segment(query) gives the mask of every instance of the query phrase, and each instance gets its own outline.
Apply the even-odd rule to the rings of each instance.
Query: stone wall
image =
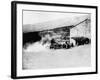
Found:
[[[70,30],[70,37],[86,37],[91,38],[91,31],[90,28],[91,30],[90,25],[91,27],[90,23],[90,19],[87,19],[87,20],[80,24]]]

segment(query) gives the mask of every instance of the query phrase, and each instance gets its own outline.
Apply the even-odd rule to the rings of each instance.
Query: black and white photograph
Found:
[[[12,19],[16,18],[15,22],[13,21],[13,26],[11,27],[16,26],[16,31],[14,28],[16,35],[16,48],[16,52],[12,53],[13,61],[14,64],[12,74],[13,72],[15,77],[33,77],[50,76],[66,74],[71,74],[69,75],[78,74],[87,74],[96,73],[97,71],[97,64],[96,60],[97,56],[96,47],[97,42],[96,41],[96,31],[97,27],[96,22],[97,21],[96,16],[97,18],[96,11],[97,10],[96,6],[89,6],[65,5],[56,4],[36,3],[27,2],[25,3],[15,2],[17,6],[15,11],[13,7],[13,13],[16,17]],[[13,57],[15,53],[16,53],[16,57]],[[14,2],[12,6],[15,6]]]
[[[82,67],[91,66],[91,16],[90,14],[82,13],[78,13],[64,12],[66,13],[61,12],[57,12],[35,11],[28,11],[23,10],[23,29],[22,27],[23,33],[23,47],[22,60],[23,58],[22,67],[24,69],[42,69],[55,68],[59,68],[76,67]]]

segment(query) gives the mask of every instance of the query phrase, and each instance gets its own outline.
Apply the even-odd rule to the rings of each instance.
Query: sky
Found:
[[[55,20],[66,18],[66,19],[73,18],[79,16],[88,15],[86,14],[73,13],[69,13],[65,12],[67,13],[63,12],[65,13],[61,12],[63,13],[59,12],[48,12],[44,11],[46,12],[40,11],[23,11],[23,24],[33,24],[45,22]]]

